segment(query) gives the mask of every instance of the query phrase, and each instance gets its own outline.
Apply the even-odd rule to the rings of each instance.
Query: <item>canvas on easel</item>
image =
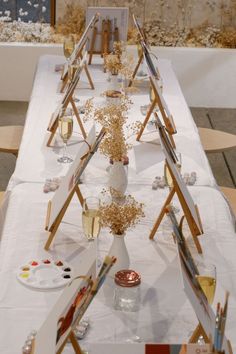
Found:
[[[172,116],[166,103],[162,93],[161,88],[158,82],[160,75],[155,66],[151,57],[152,54],[147,46],[144,41],[140,41],[143,51],[145,60],[149,73],[150,84],[154,94],[154,98],[150,106],[144,121],[139,131],[136,139],[139,141],[150,118],[152,113],[154,113],[155,108],[158,107],[160,111],[163,121],[169,135],[173,147],[175,147],[175,143],[173,137],[173,135],[177,133],[176,127]]]
[[[48,250],[55,236],[57,230],[72,199],[75,193],[76,194],[82,207],[83,203],[83,197],[80,190],[79,185],[79,181],[81,176],[88,164],[90,160],[99,147],[99,145],[105,134],[104,127],[100,132],[97,138],[94,125],[91,129],[85,142],[82,143],[80,148],[77,154],[66,175],[62,180],[59,187],[56,191],[52,199],[48,203],[47,213],[46,220],[46,225],[45,229],[50,232],[48,239],[45,245],[45,249]]]
[[[82,352],[76,337],[74,333],[74,329],[79,322],[81,316],[80,312],[84,303],[88,297],[89,293],[96,278],[96,244],[91,244],[89,248],[83,253],[79,268],[79,274],[82,276],[75,277],[67,286],[63,291],[59,298],[52,309],[49,313],[45,321],[37,332],[33,345],[33,354],[51,354],[53,353],[58,354],[62,353],[66,343],[70,341],[76,354],[81,354]]]
[[[83,55],[83,51],[86,46],[87,42],[88,42],[90,33],[95,26],[99,19],[99,14],[96,12],[92,17],[89,22],[87,26],[73,52],[70,58],[69,63],[70,64],[74,64],[74,62],[78,59],[82,59]],[[59,92],[63,92],[66,85],[68,81],[68,65],[67,62],[64,66],[64,69],[61,77],[62,81],[61,91]],[[90,74],[88,68],[87,63],[85,63],[84,67],[91,89],[94,89],[94,85]]]
[[[197,237],[203,233],[202,225],[197,206],[195,205],[190,193],[186,186],[176,165],[177,161],[176,155],[165,128],[162,124],[160,120],[157,115],[157,121],[159,133],[162,149],[166,159],[166,164],[172,179],[173,185],[168,196],[154,225],[151,231],[149,238],[153,239],[162,220],[166,214],[166,207],[170,204],[174,196],[176,193],[180,203],[187,222],[193,238],[193,240],[197,249],[198,253],[202,253],[202,249]]]
[[[128,25],[128,21],[129,9],[125,7],[88,7],[86,13],[86,23],[90,22],[90,18],[97,12],[99,13],[99,20],[94,27],[89,36],[89,59],[88,64],[91,64],[92,60],[93,54],[101,54],[102,57],[107,54],[111,52],[113,47],[113,43],[117,41],[127,41]]]
[[[143,29],[140,25],[138,20],[134,14],[133,13],[132,19],[133,17],[133,21],[138,33],[138,42],[140,42],[136,45],[140,46],[140,49],[141,53],[138,53],[139,58],[137,63],[131,76],[128,86],[131,87],[133,82],[135,78],[139,68],[144,59],[144,53],[143,48],[141,44],[141,41],[145,43],[148,48],[150,49],[150,46],[148,42],[147,38]],[[155,69],[159,79],[160,75],[157,66]]]
[[[86,53],[78,68],[74,75],[74,76],[64,95],[53,114],[51,118],[47,129],[50,133],[49,139],[47,140],[47,144],[48,148],[50,146],[55,134],[58,127],[58,121],[61,110],[66,110],[66,109],[70,103],[71,104],[73,111],[75,115],[84,139],[86,139],[86,133],[81,119],[77,108],[73,99],[74,90],[75,90],[80,78],[81,73],[86,62]]]
[[[96,253],[95,244],[92,244],[88,250],[84,254],[80,267],[80,274],[84,274],[74,278],[65,289],[48,315],[45,321],[37,333],[33,342],[32,349],[30,354],[60,354],[64,351],[66,344],[71,343],[73,350],[76,354],[83,354],[75,334],[76,327],[86,312],[89,306],[102,286],[111,268],[116,261],[116,258],[111,256],[106,256],[101,266],[97,276],[95,275],[96,269]]]

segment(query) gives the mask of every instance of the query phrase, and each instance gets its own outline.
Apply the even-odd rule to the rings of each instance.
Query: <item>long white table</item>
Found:
[[[62,258],[71,263],[79,274],[80,265],[89,243],[84,240],[81,223],[81,209],[76,199],[73,200],[58,231],[52,250],[48,254],[43,248],[48,233],[44,229],[47,203],[53,194],[43,194],[43,185],[45,178],[65,174],[67,166],[63,167],[56,162],[59,149],[45,147],[46,127],[60,94],[56,93],[60,75],[54,72],[54,65],[63,61],[61,57],[46,56],[41,58],[37,71],[22,142],[16,168],[9,185],[9,197],[5,220],[2,226],[2,235],[0,253],[0,282],[0,353],[9,354],[19,353],[27,335],[33,329],[39,328],[62,291],[46,292],[39,292],[31,290],[18,283],[15,272],[18,266],[33,259],[42,259],[49,256],[55,259]],[[136,143],[130,153],[129,178],[128,192],[145,205],[145,219],[133,230],[128,231],[125,238],[131,262],[130,267],[141,273],[142,278],[140,310],[136,313],[124,313],[114,310],[112,304],[114,285],[110,278],[104,285],[86,315],[90,319],[91,327],[81,345],[89,348],[91,343],[120,343],[136,335],[144,342],[177,343],[186,342],[197,323],[197,319],[183,291],[179,269],[176,248],[170,236],[170,227],[163,222],[153,242],[148,239],[148,235],[168,193],[168,189],[153,191],[150,185],[156,175],[163,175],[163,158],[159,145],[142,142]],[[198,205],[203,223],[204,233],[200,240],[204,252],[202,257],[197,254],[190,236],[189,243],[195,259],[203,258],[217,265],[217,288],[215,301],[223,301],[225,288],[230,291],[230,308],[227,326],[227,335],[236,349],[236,289],[235,285],[236,265],[235,257],[236,243],[234,224],[228,205],[221,194],[216,188],[214,179],[200,142],[197,130],[169,62],[160,60],[160,70],[163,77],[166,100],[174,117],[178,132],[175,139],[178,150],[183,154],[183,172],[196,171],[198,177],[196,185],[189,188],[194,200]],[[108,162],[100,155],[96,153],[85,172],[81,189],[84,196],[98,195],[106,184],[107,174],[105,170]],[[95,92],[82,88],[78,91],[85,98],[99,93],[106,84],[101,67],[95,65],[91,70],[97,88]],[[148,93],[142,90],[132,97],[133,103],[128,120],[133,121],[140,117],[139,105],[148,102]],[[107,230],[102,230],[98,243],[98,254],[100,258],[106,254],[112,242],[112,237]],[[70,153],[75,155],[78,144],[75,133],[74,138],[75,144],[70,147]],[[73,353],[72,349],[68,346],[65,353]],[[86,86],[84,76],[81,84]]]

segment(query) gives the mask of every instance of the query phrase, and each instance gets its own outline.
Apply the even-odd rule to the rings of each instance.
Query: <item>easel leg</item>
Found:
[[[97,34],[97,27],[94,27],[93,32],[91,44],[89,58],[88,64],[91,65],[92,59],[92,58],[94,51],[95,42]]]
[[[80,190],[79,186],[76,186],[75,189],[75,191],[77,195],[81,205],[82,208],[83,206],[84,199]]]
[[[68,73],[62,81],[61,90],[60,88],[60,93],[63,93],[68,81]]]
[[[91,89],[95,90],[93,89],[95,88],[90,74],[88,68],[86,64],[85,64],[84,68],[89,82]]]
[[[70,101],[70,102],[72,106],[72,107],[77,119],[77,121],[79,125],[84,139],[86,139],[87,135],[83,126],[81,119],[79,115],[79,113],[75,104],[72,98]]]
[[[94,89],[94,85],[90,74],[88,68],[87,64],[85,64],[84,67],[85,72],[89,82],[91,89]],[[82,53],[80,53],[79,57],[82,59]]]
[[[60,224],[69,205],[75,192],[76,192],[77,195],[79,199],[81,206],[83,205],[83,200],[84,200],[78,185],[76,185],[71,192],[64,205],[57,217],[57,218],[51,230],[50,229],[50,234],[46,243],[44,247],[45,250],[48,250],[55,236],[57,230]]]
[[[156,221],[150,233],[149,238],[150,239],[152,240],[154,237],[161,222],[166,213],[166,207],[170,204],[173,197],[175,193],[175,189],[173,188],[172,188],[162,208],[157,220]]]
[[[134,79],[140,66],[143,59],[143,55],[142,54],[139,58],[139,60],[135,68],[131,78],[129,82],[128,87],[131,87]]]
[[[136,140],[139,141],[147,124],[152,113],[156,105],[156,101],[154,100],[151,105],[146,116],[146,117],[138,134]]]
[[[205,343],[209,343],[209,339],[206,334],[201,324],[199,323],[197,327],[195,329],[190,339],[189,338],[189,343],[197,343],[198,340],[200,336],[202,336],[205,342]]]
[[[47,147],[50,147],[50,145],[53,139],[57,129],[58,125],[59,124],[55,124],[53,128],[50,132],[50,136],[47,142]]]
[[[74,350],[76,354],[82,354],[82,352],[77,340],[75,336],[73,331],[71,331],[71,333],[69,337],[70,340]]]

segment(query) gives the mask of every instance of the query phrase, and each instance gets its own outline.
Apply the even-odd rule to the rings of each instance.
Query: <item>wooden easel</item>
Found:
[[[171,176],[173,183],[173,187],[172,187],[168,196],[154,225],[150,233],[149,238],[152,240],[154,237],[163,218],[167,213],[168,209],[167,207],[171,202],[176,192],[183,211],[184,215],[185,216],[193,238],[193,240],[197,249],[198,253],[202,253],[202,249],[197,237],[203,233],[201,222],[197,206],[195,204],[195,207],[197,214],[200,227],[200,230],[194,219],[192,215],[188,205],[176,180],[168,164],[167,159],[166,161],[167,167]]]
[[[75,353],[78,354],[83,354],[83,352],[80,347],[76,337],[72,329],[69,335],[68,335],[63,343],[59,349],[56,353],[57,354],[61,354],[63,352],[64,348],[68,341],[70,341],[74,350]],[[33,340],[31,349],[30,354],[35,354],[35,340]]]
[[[139,131],[136,140],[139,141],[150,118],[150,117],[154,110],[157,105],[159,109],[161,114],[167,131],[171,142],[173,147],[175,147],[175,143],[174,140],[173,135],[177,133],[177,132],[174,121],[172,116],[167,114],[165,109],[162,103],[162,101],[156,87],[152,78],[150,76],[150,83],[152,87],[154,94],[154,99],[150,106],[150,107]]]
[[[84,199],[81,193],[80,189],[78,185],[75,185],[66,200],[61,210],[57,216],[54,222],[51,226],[52,227],[48,228],[51,210],[51,201],[48,202],[47,216],[46,219],[46,225],[45,229],[50,232],[49,236],[44,248],[46,250],[48,250],[55,236],[57,230],[60,224],[69,205],[75,193],[76,193],[77,196],[82,207]]]
[[[114,41],[119,41],[119,30],[117,26],[115,26],[114,32],[112,32],[111,27],[111,20],[107,19],[103,19],[102,22],[102,28],[101,32],[99,32],[96,26],[94,26],[92,35],[91,46],[89,52],[89,59],[88,64],[90,65],[92,62],[92,58],[93,54],[101,54],[101,58],[108,54],[110,53],[110,40],[113,34],[114,38]],[[99,52],[95,52],[94,48],[95,46],[97,35],[101,35],[101,47]]]
[[[129,82],[128,87],[131,87],[135,78],[135,77],[142,62],[144,58],[143,51],[142,53],[139,57],[139,59],[131,76],[131,78]]]
[[[211,339],[207,336],[205,331],[200,322],[198,324],[190,338],[188,343],[193,344],[193,343],[197,343],[200,336],[204,337],[203,338],[205,343],[207,343],[212,344],[212,343]],[[233,354],[232,346],[230,340],[227,340],[228,352],[231,354]],[[212,351],[212,354],[223,354],[216,351]]]
[[[62,345],[56,353],[57,354],[61,354],[63,352],[64,348],[67,343],[68,339],[71,343],[75,353],[78,354],[83,354],[83,353],[79,345],[76,337],[72,329],[71,331],[68,337],[67,337]]]
[[[73,92],[63,106],[65,109],[68,107],[69,103],[71,104],[73,110],[80,128],[82,134],[84,139],[86,139],[87,135],[86,133],[81,119],[77,108],[75,104],[72,95],[73,97]],[[58,116],[54,121],[52,125],[48,128],[49,133],[50,131],[50,136],[47,142],[47,146],[50,147],[52,141],[57,130],[58,126],[59,113],[58,111]]]
[[[62,73],[62,83],[61,87],[60,92],[63,93],[66,86],[68,82],[68,68],[66,72],[64,75]],[[87,63],[84,64],[84,69],[90,85],[91,89],[94,89],[94,85],[90,74],[89,72]],[[78,59],[82,59],[83,57],[82,52],[84,47],[82,47],[79,51],[74,61]]]

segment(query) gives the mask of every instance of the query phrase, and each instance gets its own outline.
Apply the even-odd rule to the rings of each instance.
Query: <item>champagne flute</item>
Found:
[[[83,230],[86,237],[87,237],[88,241],[91,241],[98,237],[100,230],[100,221],[99,210],[100,202],[99,198],[93,197],[89,197],[85,199],[83,204],[82,219]]]
[[[195,275],[207,299],[209,304],[212,304],[214,299],[215,292],[216,286],[216,268],[214,264],[204,263],[198,263],[197,266],[199,273],[199,275]]]
[[[60,135],[63,141],[63,156],[60,157],[57,161],[61,163],[70,163],[74,160],[67,156],[67,143],[71,136],[73,131],[73,120],[72,109],[62,109],[59,116],[58,122]]]
[[[72,35],[70,35],[66,37],[65,38],[63,43],[63,47],[64,55],[68,63],[69,63],[70,58],[72,53],[73,53],[75,47],[75,43],[74,38]]]
[[[169,188],[170,191],[173,186],[173,181],[171,175],[171,174],[168,167],[166,163],[165,162],[164,169],[164,176],[166,183]],[[175,152],[175,153],[177,157],[177,161],[175,164],[180,174],[181,172],[181,168],[182,162],[181,153],[179,152]],[[177,213],[180,211],[179,208],[171,203],[172,207],[174,212]]]
[[[197,278],[199,284],[207,299],[209,304],[212,304],[214,299],[216,286],[216,268],[214,264],[204,263],[197,263],[196,265],[198,269],[200,275],[196,275],[196,280]],[[197,342],[200,345],[205,343],[204,338],[202,335],[200,335]]]

